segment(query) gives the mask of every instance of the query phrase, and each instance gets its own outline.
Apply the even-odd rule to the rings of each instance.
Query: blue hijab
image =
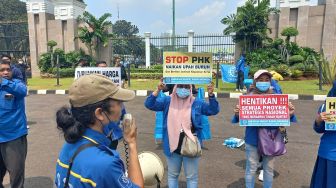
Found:
[[[336,80],[335,82],[334,80],[333,85],[331,89],[328,93],[327,97],[336,97]]]

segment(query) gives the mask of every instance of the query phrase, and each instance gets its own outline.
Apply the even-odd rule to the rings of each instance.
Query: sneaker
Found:
[[[239,91],[239,89],[234,90],[237,91]]]
[[[263,170],[261,170],[258,178],[259,180],[259,181],[263,182]]]

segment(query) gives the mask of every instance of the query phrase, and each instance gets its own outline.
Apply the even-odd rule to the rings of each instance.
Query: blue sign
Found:
[[[228,65],[222,64],[221,66],[222,78],[223,82],[232,83],[236,83],[237,81],[237,73],[235,65]]]

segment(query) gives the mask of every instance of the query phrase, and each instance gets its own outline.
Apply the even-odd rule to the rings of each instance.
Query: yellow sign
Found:
[[[336,97],[328,97],[326,100],[326,113],[331,114],[328,117],[328,119],[325,124],[325,130],[336,130]]]
[[[207,84],[211,83],[212,79],[212,68],[213,64],[212,59],[212,53],[198,53],[176,52],[163,52],[163,71],[164,83],[169,84]]]

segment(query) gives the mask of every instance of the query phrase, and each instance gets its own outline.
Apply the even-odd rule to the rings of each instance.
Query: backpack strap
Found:
[[[91,147],[95,147],[99,145],[92,142],[89,142],[89,143],[81,145],[76,151],[70,160],[66,178],[64,186],[64,188],[69,188],[69,182],[70,174],[73,163],[74,160],[79,153],[86,149]]]

